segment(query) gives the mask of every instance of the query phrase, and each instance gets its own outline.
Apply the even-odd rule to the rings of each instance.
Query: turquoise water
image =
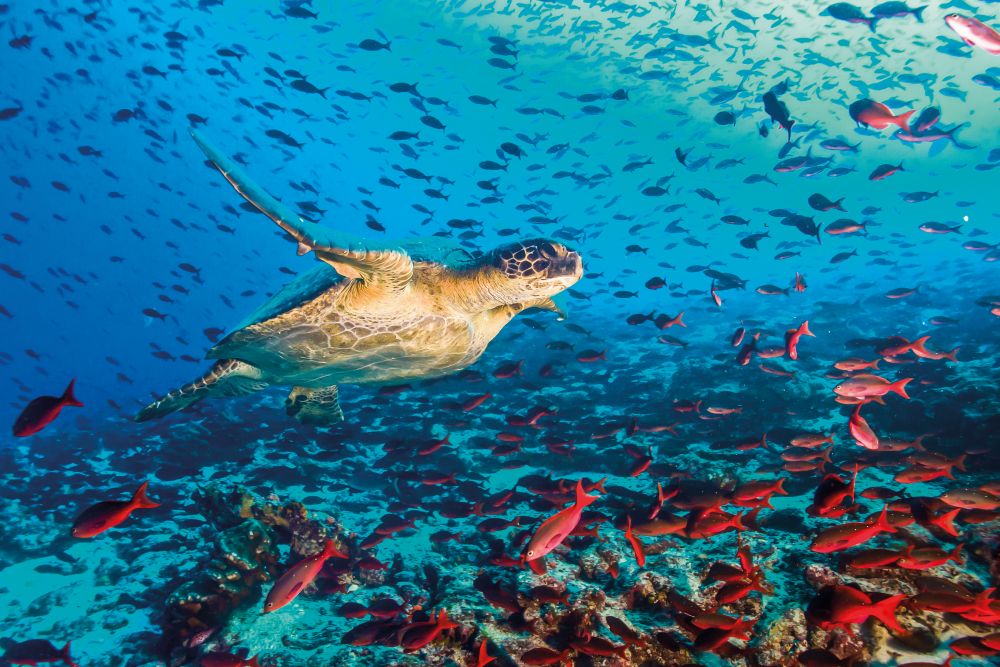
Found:
[[[546,646],[574,664],[794,665],[798,655],[876,665],[945,661],[950,646],[976,646],[984,654],[955,659],[962,667],[996,660],[978,638],[998,629],[988,612],[978,621],[921,608],[926,574],[961,583],[971,595],[997,584],[996,514],[1000,223],[994,194],[1000,157],[1000,61],[983,48],[964,44],[943,18],[954,11],[1000,30],[995,3],[955,1],[867,26],[831,17],[824,4],[503,2],[231,2],[221,3],[9,3],[0,12],[5,31],[0,136],[8,176],[0,184],[6,211],[0,243],[0,376],[7,391],[0,418],[13,425],[33,398],[60,395],[73,377],[78,401],[29,438],[6,435],[0,453],[7,521],[0,528],[0,589],[8,660],[26,639],[69,643],[79,665],[197,664],[209,654],[257,655],[269,665],[475,664],[482,638],[497,665],[528,664],[527,651]],[[155,421],[134,422],[141,408],[207,371],[206,353],[282,287],[320,265],[232,189],[188,132],[193,126],[210,150],[291,209],[295,225],[316,237],[321,226],[356,249],[397,249],[429,236],[413,259],[440,257],[479,273],[506,243],[543,238],[580,255],[582,275],[554,298],[566,318],[540,309],[516,314],[475,362],[436,378],[341,384],[342,424],[305,424],[286,413],[287,381],[248,396],[206,400]],[[718,612],[755,621],[748,636],[705,651],[691,613],[668,590],[715,611],[711,563],[737,563],[735,530],[703,538],[689,530],[703,520],[684,498],[719,498],[724,513],[750,512],[731,503],[737,484],[783,478],[786,487],[740,531],[767,585]],[[964,560],[920,572],[887,566],[861,575],[809,545],[823,529],[878,513],[887,501],[860,495],[871,487],[890,487],[892,516],[909,527],[848,550],[964,545]],[[830,576],[866,592],[907,595],[896,616],[911,635],[891,637],[878,620],[827,635],[814,603]],[[880,363],[871,373],[910,385],[861,412],[887,452],[859,447],[834,388],[850,373],[833,366],[851,357]],[[547,574],[532,572],[517,561],[541,523],[572,499],[578,478],[607,480],[582,518],[596,536],[571,537],[545,558]],[[283,572],[322,548],[325,531],[351,556],[327,562],[315,585],[274,613],[261,614],[264,597]],[[143,480],[156,503],[90,540],[70,536],[75,517],[100,500],[127,500]],[[361,647],[341,640],[366,620],[337,612],[388,595],[408,612],[384,619],[380,640]],[[858,464],[857,504],[843,517],[808,515],[824,473],[849,479]],[[659,482],[667,491],[661,516],[685,518],[669,535],[640,537],[647,558],[640,568],[623,528],[648,519]],[[920,143],[894,137],[897,127],[858,127],[848,107],[869,98],[910,117]],[[419,651],[403,652],[399,632],[443,609],[459,624]],[[833,434],[828,463],[790,470],[791,440],[806,433]],[[982,507],[961,510],[953,536],[927,522],[956,506],[939,498],[954,489],[979,489]],[[588,633],[614,641],[616,657],[592,656],[576,645]],[[772,90],[793,122],[790,133],[770,120],[763,96]],[[524,598],[539,584],[570,592],[568,606]],[[413,523],[377,544],[366,542],[389,515]],[[647,640],[631,646],[604,619],[622,618]],[[487,578],[516,601],[517,614],[483,595]],[[391,294],[380,320],[393,321],[416,306]],[[955,475],[902,485],[894,476],[945,469]],[[808,321],[795,360],[788,353],[784,334]],[[565,481],[560,494],[541,494],[539,475]],[[930,454],[885,444],[920,437]],[[897,349],[926,335],[923,354]],[[883,165],[903,167],[878,181],[870,176]],[[401,374],[425,360],[395,364]],[[768,448],[745,448],[766,434]],[[456,299],[476,292],[461,282]]]

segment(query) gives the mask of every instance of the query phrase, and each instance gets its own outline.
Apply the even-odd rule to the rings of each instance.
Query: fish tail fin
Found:
[[[993,593],[997,590],[994,586],[986,589],[976,596],[974,604],[981,609],[987,609],[991,606]]]
[[[922,12],[927,8],[927,4],[919,7],[912,10],[913,15],[919,23],[923,23],[923,19]]]
[[[856,463],[851,483],[849,488],[851,500],[852,505],[855,501],[856,489],[856,484],[857,478],[859,471],[859,464]]]
[[[799,326],[798,331],[800,335],[810,336],[811,337],[815,337],[815,334],[811,332],[808,325],[809,325],[808,321],[806,320]]]
[[[788,491],[784,489],[784,484],[786,480],[784,477],[779,479],[774,488],[774,493],[781,495],[788,495]]]
[[[576,488],[575,501],[575,505],[580,508],[587,507],[599,498],[599,496],[586,494],[583,488],[582,480],[578,480]]]
[[[604,486],[607,480],[607,477],[603,477],[599,480],[593,485],[592,490],[597,490],[603,493],[607,493],[605,486]]]
[[[959,507],[936,516],[932,517],[929,522],[942,530],[946,533],[954,537],[958,537],[958,532],[953,522],[960,511]]]
[[[946,134],[953,145],[957,148],[964,150],[971,150],[975,148],[975,146],[966,145],[960,142],[955,135],[959,129],[965,127],[969,123],[962,123],[946,132]]]
[[[930,338],[930,336],[922,336],[910,344],[910,350],[914,352],[917,356],[921,356],[930,355],[930,352],[926,349],[925,345]]]
[[[822,451],[820,458],[823,461],[827,463],[832,463],[831,454],[833,447],[831,446]]]
[[[675,323],[682,327],[687,328],[687,325],[684,323],[682,318],[684,314],[684,311],[682,311],[676,316],[675,321]]]
[[[438,627],[445,630],[459,627],[459,623],[455,622],[448,618],[447,611],[446,609],[442,609],[438,617],[437,623]]]
[[[902,594],[896,594],[882,600],[870,606],[871,615],[875,617],[892,630],[897,632],[906,634],[907,632],[898,622],[895,616],[896,610],[902,601],[906,599],[906,595]]]
[[[67,642],[60,652],[60,657],[63,661],[69,667],[78,667],[78,665],[72,658],[70,654],[71,642],[67,641]]]
[[[148,481],[142,483],[133,496],[131,503],[134,508],[149,509],[155,508],[160,506],[160,503],[157,503],[149,499],[147,495]]]
[[[956,458],[954,462],[954,467],[955,467],[964,472],[966,471],[965,462],[967,455],[965,452]]]
[[[948,352],[942,354],[942,357],[954,362],[957,362],[957,354],[961,347],[957,347],[952,350]]]
[[[876,23],[880,20],[878,17],[874,17],[868,20],[867,24],[872,33],[876,33]]]
[[[895,533],[896,529],[888,520],[887,515],[888,509],[888,505],[884,505],[883,509],[877,518],[875,525],[881,530],[885,532]]]
[[[914,379],[912,378],[904,378],[894,383],[890,383],[889,390],[896,393],[905,399],[909,399],[910,398],[905,389],[906,385]]]
[[[895,122],[908,133],[911,132],[909,124],[909,120],[911,116],[915,113],[915,110],[911,110],[906,112],[895,117]]]
[[[952,551],[949,556],[956,564],[960,565],[964,564],[964,557],[962,551],[964,547],[964,543],[959,542]]]
[[[69,382],[69,383],[61,398],[62,405],[81,407],[85,405],[77,399],[74,394],[75,382],[75,378]]]
[[[331,557],[343,558],[347,558],[347,555],[340,551],[332,539],[327,539],[320,557],[324,560]]]
[[[879,368],[878,364],[881,359],[875,359],[871,364],[871,368],[876,370],[880,369]]]

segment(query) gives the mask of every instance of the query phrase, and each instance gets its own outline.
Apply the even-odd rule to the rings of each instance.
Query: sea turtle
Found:
[[[580,254],[553,240],[533,239],[507,245],[477,258],[459,247],[449,248],[436,241],[407,241],[390,248],[346,236],[302,219],[251,181],[237,164],[193,131],[193,138],[215,166],[239,194],[279,225],[298,245],[299,255],[312,251],[323,264],[282,289],[207,353],[207,358],[219,360],[204,375],[147,406],[135,416],[138,422],[161,417],[211,396],[222,397],[245,395],[276,384],[293,387],[285,403],[287,413],[306,423],[329,424],[344,419],[338,400],[338,385],[396,383],[451,374],[474,363],[497,334],[513,317],[527,308],[543,308],[562,314],[551,298],[577,282],[583,273]]]

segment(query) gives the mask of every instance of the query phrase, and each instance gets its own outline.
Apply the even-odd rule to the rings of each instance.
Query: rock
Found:
[[[170,655],[169,665],[179,665],[191,660],[196,652],[192,645],[200,634],[223,627],[234,611],[260,597],[262,583],[272,580],[279,570],[279,542],[290,543],[291,549],[290,560],[295,561],[322,550],[327,539],[333,539],[337,547],[356,558],[363,553],[352,536],[347,536],[339,524],[311,518],[304,505],[294,502],[278,505],[272,503],[258,504],[250,494],[238,487],[225,494],[213,485],[196,491],[193,498],[206,518],[216,529],[211,552],[197,568],[167,596],[166,609],[161,620],[163,653]],[[342,559],[329,559],[316,583],[324,590],[342,590],[348,585],[356,584],[356,578]]]
[[[237,607],[260,595],[260,584],[271,579],[276,570],[279,554],[273,531],[256,519],[247,519],[217,533],[211,556],[200,564],[189,580],[177,587],[167,598],[165,612],[162,619],[164,650],[171,656],[170,665],[179,665],[193,658],[193,650],[187,647],[195,635],[208,629],[221,627]],[[229,522],[231,514],[220,512],[224,524]]]
[[[758,660],[761,667],[797,667],[795,656],[809,648],[808,625],[803,609],[795,608],[789,610],[768,627],[759,646]]]
[[[804,576],[807,582],[814,588],[818,590],[831,585],[839,585],[843,583],[841,576],[831,569],[827,567],[817,564],[811,564],[805,568]]]

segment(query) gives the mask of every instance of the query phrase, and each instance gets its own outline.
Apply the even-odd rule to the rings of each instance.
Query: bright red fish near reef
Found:
[[[582,480],[578,480],[576,485],[575,502],[569,507],[560,511],[542,523],[532,537],[524,553],[524,561],[532,561],[540,558],[548,554],[561,544],[577,526],[584,509],[600,497],[595,495],[587,495],[584,490]]]
[[[152,509],[161,505],[152,501],[146,495],[148,482],[144,482],[136,491],[131,499],[127,501],[103,501],[92,506],[80,514],[73,523],[72,536],[79,538],[89,538],[97,535],[124,522],[135,509]]]
[[[349,557],[337,549],[333,541],[328,538],[322,551],[298,562],[289,568],[275,583],[268,594],[263,609],[265,613],[275,611],[290,603],[316,578],[327,559],[332,557],[341,558]]]

